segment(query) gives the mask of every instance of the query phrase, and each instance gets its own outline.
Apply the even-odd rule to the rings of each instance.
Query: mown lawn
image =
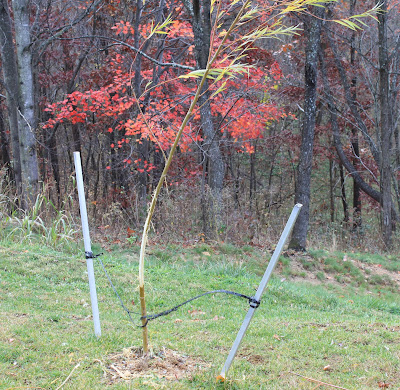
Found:
[[[96,260],[95,267],[102,333],[100,340],[94,337],[85,261],[82,252],[73,254],[34,244],[0,242],[0,389],[60,389],[81,389],[327,389],[332,388],[307,379],[311,379],[348,389],[400,388],[400,297],[394,286],[327,283],[314,284],[287,281],[279,274],[272,279],[224,384],[217,384],[215,379],[221,369],[246,312],[249,303],[236,297],[218,294],[201,298],[169,315],[148,323],[152,350],[172,349],[182,356],[190,356],[203,367],[186,379],[170,380],[148,372],[130,380],[110,379],[111,358],[129,347],[141,347],[141,329],[130,322]],[[149,313],[155,313],[169,308],[193,296],[209,290],[226,289],[253,296],[270,256],[249,247],[241,248],[225,245],[214,247],[203,245],[184,249],[177,246],[151,248],[146,270],[147,305]],[[138,310],[137,273],[138,247],[130,249],[114,247],[101,257],[126,305],[133,310]],[[396,260],[388,259],[384,266],[390,268]],[[138,326],[140,316],[133,315]],[[362,261],[362,254],[356,258]]]

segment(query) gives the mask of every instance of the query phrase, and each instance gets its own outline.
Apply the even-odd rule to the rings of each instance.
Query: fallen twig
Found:
[[[324,382],[322,382],[322,381],[307,377],[297,373],[289,371],[289,373],[303,378],[311,382],[317,383],[319,385],[316,387],[323,386],[327,386],[338,389],[345,390],[349,390],[345,388]]]
[[[129,380],[130,378],[130,376],[125,375],[122,371],[118,369],[115,365],[111,364],[110,367],[120,375],[120,377],[126,380]]]
[[[102,361],[98,359],[95,359],[92,361],[97,362],[99,363],[101,368],[103,371],[103,377],[105,378],[107,375],[107,371],[105,367],[103,362]]]
[[[60,390],[70,378],[75,370],[76,369],[80,366],[80,362],[78,363],[77,363],[70,373],[64,381],[60,386],[56,388],[56,390]]]

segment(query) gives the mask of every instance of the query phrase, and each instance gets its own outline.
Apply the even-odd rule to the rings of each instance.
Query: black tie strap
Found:
[[[159,317],[167,315],[176,310],[182,306],[194,300],[209,294],[219,293],[223,293],[237,296],[248,300],[251,308],[255,309],[259,307],[260,301],[253,297],[227,290],[214,290],[199,295],[192,298],[170,309],[156,314],[144,316],[141,317],[141,320],[146,319],[146,323],[140,327],[146,327],[149,321],[153,320]]]

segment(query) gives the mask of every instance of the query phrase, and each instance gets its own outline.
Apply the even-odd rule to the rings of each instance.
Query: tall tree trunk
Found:
[[[382,225],[384,242],[389,249],[392,245],[392,206],[391,183],[391,148],[392,126],[389,97],[389,61],[387,35],[387,0],[384,0],[381,4],[382,11],[378,15],[379,59],[379,92],[380,114],[381,159],[380,176],[380,187],[382,195]]]
[[[148,174],[144,167],[144,161],[147,161],[149,158],[149,141],[145,140],[141,140],[138,146],[138,152],[139,150],[141,160],[140,167],[144,171],[138,173],[139,191],[139,198],[142,205],[142,210],[146,211],[147,195]],[[135,57],[134,70],[135,68],[133,87],[134,85],[134,91],[137,98],[141,95],[140,85],[142,80],[141,72],[142,56],[140,53],[137,53]],[[143,0],[137,0],[136,3],[135,24],[134,35],[134,43],[135,47],[140,47],[140,25],[142,12],[144,3]]]
[[[361,190],[356,180],[353,179],[353,228],[357,229],[361,228],[362,224],[361,211]],[[353,73],[353,77],[351,82],[352,92],[352,98],[354,105],[356,105],[357,91],[357,78],[355,70],[356,58],[356,52],[355,43],[356,33],[357,32],[353,31],[351,37],[350,60],[351,65]],[[352,126],[352,138],[351,140],[353,156],[352,161],[355,168],[359,171],[360,163],[360,157],[359,144],[358,131],[356,126]],[[351,16],[355,14],[355,10],[356,0],[350,0],[350,14]]]
[[[362,226],[362,217],[361,210],[362,212],[361,195],[361,189],[356,180],[353,179],[353,229],[360,229]],[[351,142],[353,155],[352,162],[356,170],[360,170],[360,160],[359,141],[357,129],[353,128],[352,131],[352,137]]]
[[[1,62],[5,88],[6,89],[7,112],[10,134],[12,157],[12,166],[18,195],[22,200],[21,168],[18,123],[18,113],[17,108],[18,74],[17,72],[14,39],[12,29],[12,22],[10,16],[8,4],[7,0],[0,0],[0,46]]]
[[[219,138],[214,129],[212,118],[211,108],[209,100],[209,94],[205,93],[199,100],[199,104],[202,106],[200,110],[201,116],[201,122],[204,139],[203,145],[202,145],[204,156],[207,162],[207,181],[210,191],[206,196],[206,202],[205,207],[209,209],[206,212],[206,228],[204,233],[208,239],[216,238],[216,234],[222,222],[222,199],[223,181],[225,173],[225,165],[223,161],[222,154],[219,145]]]
[[[298,250],[306,250],[306,240],[309,223],[310,196],[311,178],[312,162],[314,138],[316,111],[317,79],[318,56],[320,48],[322,19],[324,15],[325,9],[321,7],[315,7],[314,11],[315,17],[311,15],[306,16],[305,25],[306,36],[305,61],[305,86],[304,109],[304,116],[302,128],[302,139],[300,152],[295,199],[296,203],[301,203],[303,206],[294,227],[289,247]]]
[[[393,130],[394,132],[395,152],[395,161],[396,167],[399,167],[400,167],[400,139],[399,126],[397,125],[398,126],[394,126]],[[399,210],[400,208],[400,177],[398,174],[398,168],[397,169],[397,173],[395,176],[395,185],[397,201],[397,206]]]
[[[210,197],[205,197],[207,201],[202,208],[204,212],[203,221],[205,220],[205,229],[204,234],[209,238],[215,238],[216,233],[222,222],[222,197],[223,181],[225,173],[225,166],[219,144],[220,138],[214,126],[209,98],[208,85],[206,84],[199,99],[201,121],[201,125],[204,139],[203,148],[204,158],[208,160],[208,184],[210,188]],[[210,12],[211,3],[210,0],[193,0],[192,4],[193,8],[193,23],[194,43],[196,62],[198,69],[205,69],[207,64],[210,48],[211,17]],[[206,208],[210,209],[207,213]]]
[[[22,206],[26,208],[34,203],[38,190],[38,183],[39,177],[35,135],[36,125],[34,97],[34,86],[31,48],[30,25],[30,6],[28,0],[12,0],[14,15],[15,37],[17,58],[18,80],[18,105],[17,103],[18,115],[19,143],[20,147],[21,171],[23,201]]]

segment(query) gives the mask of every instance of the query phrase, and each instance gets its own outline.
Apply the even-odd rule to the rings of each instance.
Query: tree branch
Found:
[[[159,61],[151,57],[141,50],[123,41],[114,38],[103,36],[94,35],[90,36],[83,36],[72,38],[56,38],[59,40],[72,40],[87,39],[91,39],[96,38],[110,41],[115,42],[114,44],[109,46],[119,45],[127,47],[132,50],[141,55],[155,64],[164,67],[172,67],[192,71],[196,69],[196,68],[189,66],[176,63],[167,63]]]
[[[340,138],[340,133],[337,119],[336,110],[333,102],[332,95],[328,81],[327,73],[324,58],[323,60],[323,55],[320,56],[321,70],[324,86],[324,90],[328,105],[328,109],[330,113],[331,117],[331,124],[334,141],[334,145],[337,152],[339,158],[341,162],[346,169],[354,179],[361,189],[365,193],[380,204],[382,204],[382,196],[381,192],[377,191],[363,180],[359,172],[355,168],[344,152],[342,144]]]
[[[343,66],[339,58],[338,49],[333,39],[329,30],[326,30],[327,35],[330,46],[334,55],[335,62],[337,69],[338,69],[345,95],[346,101],[365,139],[368,144],[372,154],[378,166],[380,165],[380,156],[379,151],[373,140],[369,134],[368,130],[359,113],[356,106],[354,101],[351,95],[351,90],[350,85],[348,80]]]
[[[82,21],[85,17],[89,15],[89,13],[99,5],[103,0],[96,0],[80,15],[73,21],[71,23],[60,28],[40,45],[39,48],[40,54],[39,52],[38,58],[40,58],[42,54],[46,49],[49,44],[55,39],[56,39]]]

